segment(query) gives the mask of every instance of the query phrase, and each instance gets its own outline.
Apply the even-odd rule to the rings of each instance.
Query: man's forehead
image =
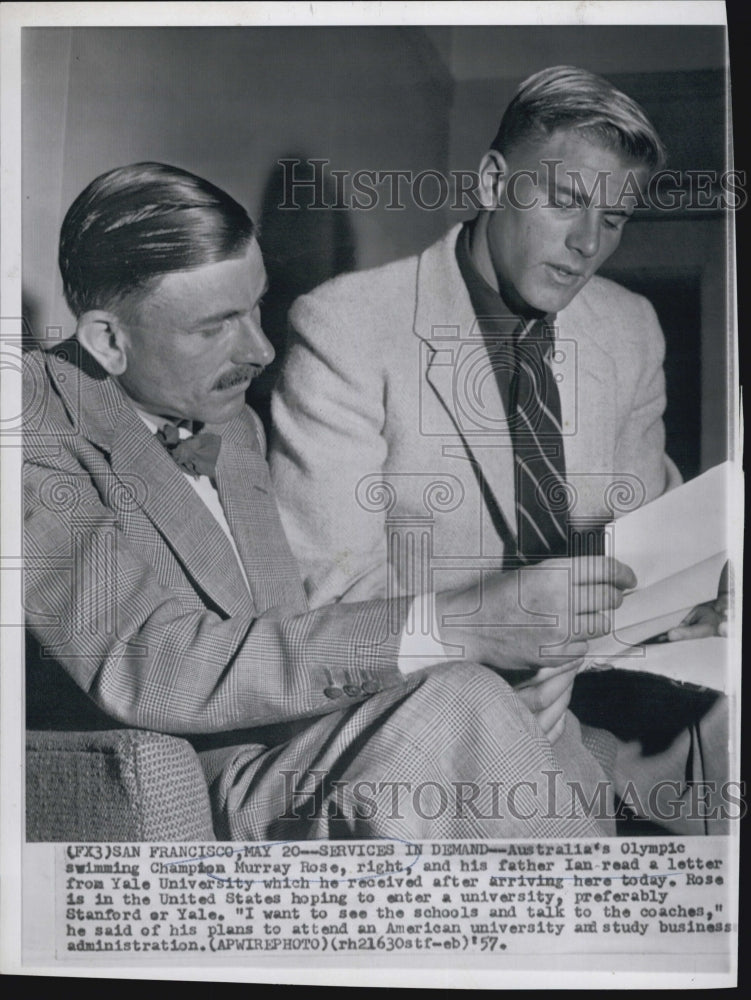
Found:
[[[613,142],[588,129],[561,127],[547,134],[531,136],[515,145],[506,158],[510,166],[523,160],[544,163],[550,161],[561,161],[567,169],[599,169],[642,171],[646,174],[650,171],[646,164],[629,156]]]
[[[643,193],[650,178],[650,171],[646,164],[633,159],[603,139],[577,129],[559,129],[549,135],[536,138],[513,150],[506,161],[510,175],[517,173],[517,183],[527,176],[535,184],[548,189],[552,193],[564,193],[591,202],[594,197],[604,207],[612,207],[631,211],[643,202]]]
[[[261,253],[257,243],[255,239],[244,251],[198,267],[169,272],[154,279],[134,295],[140,309],[151,312],[167,310],[194,311],[195,307],[204,304],[209,312],[213,301],[219,298],[229,301],[246,301],[249,295],[262,295],[268,283]]]

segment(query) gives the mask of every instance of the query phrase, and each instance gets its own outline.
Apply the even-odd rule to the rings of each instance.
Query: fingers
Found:
[[[541,666],[524,676],[520,683],[514,685],[516,690],[545,684],[551,678],[569,674],[575,675],[583,664],[588,648],[588,642],[574,642],[563,648],[567,651],[565,657],[545,657],[543,661],[545,665]]]
[[[571,665],[572,661],[576,660],[578,665],[586,655],[589,648],[587,639],[577,639],[568,642],[560,647],[560,663],[556,665],[555,661],[545,662],[543,669],[555,666],[558,670],[564,665]]]
[[[549,675],[537,683],[526,683],[516,689],[517,695],[533,714],[540,714],[556,704],[563,695],[570,697],[571,690],[576,676],[576,671],[583,661],[575,661],[576,667],[572,669],[558,670],[547,668],[539,673],[548,673]]]
[[[630,590],[635,588],[638,582],[635,574],[629,566],[613,558],[609,558],[606,560],[610,565],[614,575],[609,579],[612,584],[622,590]]]
[[[588,639],[595,639],[603,636],[609,633],[613,627],[613,623],[610,615],[603,611],[594,611],[588,613],[575,616],[572,626],[572,631],[579,636],[585,635]]]
[[[546,733],[549,743],[553,744],[562,736],[565,730],[566,722],[566,714],[564,713],[551,729],[551,730]]]
[[[551,742],[561,734],[563,730],[561,724],[564,724],[565,714],[569,704],[571,696],[571,688],[561,694],[552,704],[542,711],[536,714],[536,719],[540,727]],[[559,731],[555,734],[558,727]]]
[[[698,606],[689,611],[683,618],[678,627],[683,627],[692,625],[698,622],[700,619],[701,606]]]
[[[667,632],[667,637],[669,641],[679,641],[689,639],[693,639],[704,638],[718,634],[722,634],[720,631],[720,626],[707,622],[682,625],[672,629]]]
[[[522,690],[531,687],[535,687],[544,684],[553,677],[564,675],[571,673],[575,674],[583,661],[581,657],[577,659],[568,661],[559,666],[551,666],[540,668],[532,674],[524,677],[519,683],[513,686],[516,691]]]
[[[614,558],[601,556],[582,556],[570,560],[575,576],[575,584],[589,584],[604,583],[621,590],[629,590],[634,588],[637,584],[636,576],[630,567]]]
[[[579,614],[598,611],[605,611],[620,607],[623,602],[624,596],[623,591],[614,586],[607,584],[585,583],[575,588],[575,612]]]
[[[695,606],[684,618],[680,625],[668,631],[667,635],[668,641],[679,641],[689,639],[705,638],[710,636],[727,634],[727,609],[722,600]]]
[[[534,684],[541,674],[576,668],[581,664],[589,649],[588,639],[575,639],[570,641],[556,645],[549,645],[543,642],[539,645],[534,665],[538,669],[529,679]]]

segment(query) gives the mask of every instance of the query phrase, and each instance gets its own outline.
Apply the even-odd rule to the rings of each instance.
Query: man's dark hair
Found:
[[[662,168],[666,158],[665,150],[654,127],[641,107],[607,80],[588,71],[570,66],[558,66],[545,69],[526,79],[520,86],[505,112],[491,147],[507,156],[513,147],[522,143],[546,138],[558,129],[573,129],[595,143],[620,152],[626,159],[645,164],[652,172]]]
[[[222,190],[207,181],[184,170],[159,163],[143,162],[109,171],[92,181],[69,208],[61,229],[59,263],[67,303],[76,317],[88,310],[110,308],[134,292],[143,291],[157,279],[169,273],[197,268],[242,254],[256,231],[245,209]]]

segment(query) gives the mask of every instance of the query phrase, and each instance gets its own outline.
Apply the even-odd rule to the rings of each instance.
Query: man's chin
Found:
[[[557,290],[541,294],[531,296],[532,301],[527,300],[531,306],[539,312],[545,314],[557,314],[567,307],[573,300],[582,288],[578,287],[569,291],[565,291]]]
[[[216,401],[202,409],[202,414],[196,419],[203,423],[215,425],[224,424],[235,418],[245,408],[245,391],[243,390],[231,395],[227,393],[227,398],[220,402]]]

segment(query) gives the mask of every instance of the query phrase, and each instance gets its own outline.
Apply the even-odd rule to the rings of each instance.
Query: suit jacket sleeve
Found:
[[[358,309],[356,285],[349,276],[343,288],[356,291],[344,296],[338,281],[296,301],[291,311],[288,351],[283,373],[272,400],[272,427],[269,462],[285,531],[302,571],[308,598],[314,607],[342,597],[346,602],[367,599],[387,593],[385,514],[388,503],[382,488],[368,482],[384,468],[388,448],[382,431],[386,417],[384,364],[378,359],[378,320]]]
[[[284,615],[273,608],[261,616],[222,616],[197,592],[188,574],[174,587],[167,586],[133,539],[119,529],[116,512],[103,500],[74,447],[66,447],[64,437],[53,447],[27,435],[25,461],[25,602],[28,626],[48,659],[57,662],[106,714],[128,725],[186,734],[228,731],[324,714],[347,706],[379,690],[404,684],[396,665],[403,618],[402,603],[377,601]]]

